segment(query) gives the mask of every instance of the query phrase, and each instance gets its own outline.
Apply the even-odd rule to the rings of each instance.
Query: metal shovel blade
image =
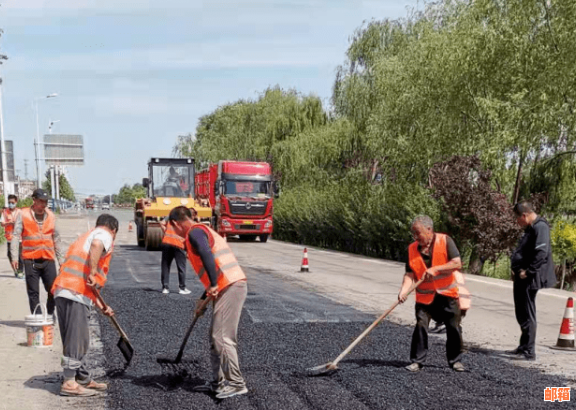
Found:
[[[130,363],[134,354],[134,349],[132,345],[128,341],[121,337],[118,342],[117,345],[119,349],[124,357],[126,361],[126,365],[127,367]]]
[[[306,372],[308,376],[330,375],[337,371],[338,367],[331,362],[318,366],[306,369]]]

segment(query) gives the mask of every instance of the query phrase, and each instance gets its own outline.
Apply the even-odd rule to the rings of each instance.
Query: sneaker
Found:
[[[429,330],[430,333],[441,334],[439,333],[444,333],[446,332],[446,328],[445,324],[437,321],[435,327]]]
[[[452,369],[457,372],[464,372],[466,370],[464,366],[461,362],[457,362],[452,365]]]
[[[179,294],[186,295],[190,294],[192,292],[186,288],[179,290]]]
[[[74,381],[66,381],[61,385],[60,396],[81,397],[88,397],[98,395],[98,391],[86,388],[80,385]]]
[[[226,386],[221,392],[216,395],[217,400],[218,399],[224,399],[233,397],[238,395],[242,395],[248,393],[248,389],[245,386],[241,387]]]
[[[170,293],[168,288],[163,288],[162,293],[164,294],[168,294]]]
[[[195,386],[191,389],[195,392],[214,393],[218,394],[222,393],[225,388],[224,386],[218,386],[217,383],[214,383],[207,381],[204,384]]]
[[[420,363],[413,363],[405,367],[405,369],[411,372],[417,372],[421,370],[422,366]]]
[[[98,391],[106,391],[108,386],[107,385],[106,383],[100,383],[93,380],[91,380],[88,384],[81,386],[85,388]]]

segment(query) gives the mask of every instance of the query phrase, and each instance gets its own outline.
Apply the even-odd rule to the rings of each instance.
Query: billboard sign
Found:
[[[43,147],[44,145],[44,159],[47,166],[54,165],[79,166],[84,165],[84,157],[83,136],[79,135],[51,134],[44,135]]]

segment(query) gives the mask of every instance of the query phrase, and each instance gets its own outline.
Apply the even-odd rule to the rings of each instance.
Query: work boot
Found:
[[[62,396],[81,397],[85,397],[94,396],[98,395],[98,391],[86,388],[82,386],[73,380],[67,380],[63,382],[61,387],[60,394]]]
[[[417,372],[421,370],[422,366],[420,363],[413,363],[405,367],[405,369],[411,372]]]
[[[99,391],[106,391],[108,386],[107,385],[106,383],[100,383],[93,380],[92,380],[87,384],[82,386],[85,387],[83,388]]]
[[[240,387],[226,386],[220,393],[216,395],[217,400],[218,399],[224,399],[233,397],[238,395],[242,395],[248,393],[248,388],[247,390],[246,386]]]
[[[457,362],[452,365],[452,369],[457,372],[464,372],[466,370],[464,365],[460,362]]]

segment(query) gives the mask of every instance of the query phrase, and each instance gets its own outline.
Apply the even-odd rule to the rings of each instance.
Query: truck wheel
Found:
[[[162,231],[160,227],[148,227],[147,229],[145,241],[146,251],[154,251],[159,249],[162,239]]]
[[[260,240],[260,242],[265,243],[267,242],[269,235],[270,234],[263,234],[259,236]]]

